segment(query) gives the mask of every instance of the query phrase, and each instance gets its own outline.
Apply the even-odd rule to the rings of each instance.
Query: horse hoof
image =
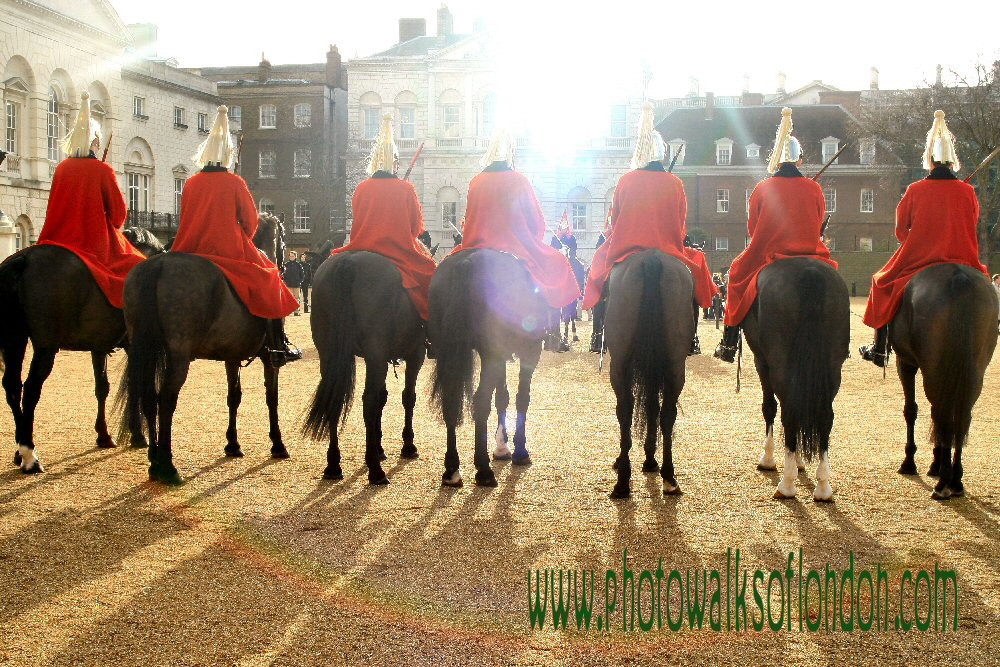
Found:
[[[175,468],[165,469],[151,467],[149,471],[150,480],[159,483],[172,486],[178,486],[184,482]]]
[[[814,491],[813,498],[815,502],[833,502],[834,498],[832,485],[828,482],[818,482]]]
[[[44,472],[39,460],[35,459],[31,465],[26,467],[22,466],[20,471],[24,474],[38,474]]]
[[[764,463],[757,463],[757,470],[762,471],[776,471],[777,467],[773,460],[772,460],[770,464]]]
[[[225,447],[225,456],[231,458],[242,458],[244,455],[239,445],[230,445]]]
[[[949,488],[951,493],[951,497],[964,497],[964,486],[960,484],[957,487],[953,486]]]
[[[482,487],[494,487],[498,486],[497,480],[492,470],[488,469],[483,471],[477,471],[475,478],[475,485]]]
[[[777,487],[773,496],[774,499],[782,500],[795,498],[796,492],[794,484],[786,484],[782,481]]]
[[[289,459],[290,455],[285,447],[281,446],[280,448],[272,448],[271,453],[271,458],[273,459],[282,460]]]
[[[130,449],[148,449],[148,443],[144,438],[137,441],[133,438],[130,444]]]
[[[417,449],[414,445],[411,444],[403,446],[400,456],[405,459],[419,459],[419,453]]]
[[[654,460],[648,460],[643,462],[642,471],[644,473],[658,473],[660,470],[659,464]]]
[[[380,476],[372,477],[370,474],[369,479],[369,484],[373,486],[385,486],[389,484],[389,480],[383,471]]]
[[[388,458],[384,451],[385,450],[380,449],[379,458],[380,461],[384,461]]]
[[[946,487],[940,490],[936,489],[931,493],[931,498],[935,500],[946,500],[952,497],[952,490]]]
[[[917,469],[913,461],[905,461],[900,467],[897,474],[906,475],[917,475]]]
[[[506,437],[501,440],[498,436],[495,440],[495,448],[493,452],[493,459],[500,461],[508,461],[512,459],[513,452],[508,445]]]
[[[512,459],[512,464],[518,466],[529,466],[533,464],[530,455],[526,453],[520,456],[515,454]]]
[[[442,486],[452,488],[462,488],[463,483],[460,472],[456,470],[454,473],[445,472],[442,477]]]
[[[672,482],[668,480],[664,479],[662,483],[663,485],[663,494],[666,496],[675,496],[684,495],[680,488],[676,483],[676,481]]]
[[[107,436],[98,436],[96,443],[96,447],[101,449],[105,449],[114,448],[117,446],[113,438],[109,435]]]
[[[339,481],[343,479],[342,469],[338,466],[335,467],[329,466],[324,470],[323,478],[327,480]]]
[[[13,462],[14,466],[20,466],[22,459],[21,455],[19,451],[15,451],[13,458]]]
[[[622,499],[631,498],[630,484],[623,485],[625,486],[616,485],[613,489],[610,495],[611,499]]]
[[[511,461],[513,457],[512,458],[512,453],[509,449],[503,452],[494,451],[492,457],[494,461]]]
[[[613,463],[612,466],[612,470],[617,471],[619,467],[619,459],[616,458]]]

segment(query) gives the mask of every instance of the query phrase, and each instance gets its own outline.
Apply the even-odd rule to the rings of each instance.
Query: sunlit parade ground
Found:
[[[196,361],[175,418],[174,458],[187,483],[171,489],[146,482],[146,452],[131,449],[97,450],[91,428],[94,411],[90,359],[83,353],[61,353],[39,407],[36,440],[46,473],[27,477],[10,465],[0,476],[0,664],[243,665],[481,665],[713,664],[725,659],[754,664],[856,664],[863,651],[866,663],[982,664],[995,653],[1000,615],[1000,483],[995,472],[1000,431],[1000,365],[991,364],[964,458],[967,497],[933,502],[926,440],[930,412],[919,388],[918,478],[898,476],[905,436],[899,381],[852,356],[845,364],[831,448],[836,502],[818,505],[811,497],[815,463],[798,480],[798,500],[772,500],[777,475],[755,470],[763,439],[759,388],[750,358],[744,355],[742,393],[734,393],[736,369],[704,355],[690,359],[676,432],[675,461],[683,496],[663,498],[659,477],[635,471],[632,500],[610,500],[619,437],[607,377],[581,343],[567,354],[544,353],[533,390],[528,439],[535,465],[523,469],[495,462],[499,488],[477,489],[472,483],[471,427],[460,432],[465,488],[441,489],[444,431],[427,403],[432,361],[421,376],[416,429],[419,461],[398,460],[401,380],[391,379],[385,424],[389,487],[369,488],[363,466],[363,431],[360,410],[352,412],[344,432],[344,481],[322,480],[326,445],[305,441],[298,434],[300,419],[319,375],[306,317],[288,318],[291,337],[306,348],[306,358],[281,374],[281,415],[291,460],[270,460],[259,363],[245,370],[241,433],[245,459],[225,459],[225,375],[221,363]],[[621,572],[624,551],[638,580],[640,570],[700,570],[724,569],[729,549],[740,549],[743,568],[784,571],[789,553],[803,550],[806,568],[846,570],[852,550],[857,568],[888,571],[893,609],[903,571],[955,569],[959,592],[958,629],[900,632],[724,631],[688,630],[686,609],[683,630],[622,631],[620,609],[611,615],[612,630],[577,631],[572,611],[569,630],[530,630],[527,573],[544,567],[597,571],[602,615],[605,571]],[[871,331],[860,324],[861,300],[853,300],[853,348],[866,341]],[[6,411],[0,419],[5,458],[13,453],[12,422]],[[702,322],[700,333],[707,352],[718,341],[713,323]],[[647,586],[639,614],[650,618]],[[679,615],[675,582],[670,616]],[[751,622],[757,607],[747,593]],[[864,592],[861,617],[869,616]]]

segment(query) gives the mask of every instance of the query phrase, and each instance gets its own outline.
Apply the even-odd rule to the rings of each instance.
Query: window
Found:
[[[865,252],[873,252],[873,238],[863,237],[859,239],[859,250]]]
[[[259,152],[259,178],[276,178],[276,153],[272,150],[268,150]]]
[[[173,115],[175,128],[187,128],[184,122],[185,118],[185,110],[181,107],[175,106]]]
[[[717,189],[717,213],[729,213],[730,195],[730,191],[727,189]]]
[[[865,213],[872,213],[874,210],[874,189],[870,188],[862,188],[860,196],[860,212]]]
[[[869,165],[873,164],[875,156],[876,146],[874,140],[869,139],[861,140],[859,152],[859,160],[862,165]]]
[[[308,203],[303,200],[295,200],[292,232],[311,232],[310,226],[309,209]]]
[[[822,163],[825,164],[830,161],[839,150],[839,140],[833,137],[829,137],[822,140]],[[833,163],[837,164],[839,161]]]
[[[242,110],[240,106],[230,106],[229,109],[229,118],[231,122],[237,125],[241,125],[242,119]]]
[[[211,130],[208,126],[208,117],[207,113],[198,113],[197,118],[197,127],[199,132],[203,133],[207,133]]]
[[[674,140],[668,143],[668,163],[674,161],[675,156],[679,155],[675,163],[675,166],[679,166],[683,165],[685,157],[684,153],[687,152],[684,150],[685,142],[681,140]]]
[[[416,109],[412,106],[399,107],[399,114],[400,118],[399,127],[399,135],[401,139],[415,139],[415,123]]]
[[[496,98],[494,94],[490,93],[484,98],[481,111],[482,115],[479,127],[478,136],[483,137],[491,137],[494,131],[496,104]]]
[[[15,226],[14,249],[15,253],[26,247],[27,236],[26,231],[21,223],[19,223]]]
[[[306,103],[295,104],[294,109],[293,122],[295,127],[302,128],[311,127],[311,104]]]
[[[19,105],[8,100],[5,105],[5,122],[4,151],[13,154],[18,154],[18,133]]]
[[[274,215],[276,209],[275,204],[270,200],[265,198],[261,198],[259,206],[259,212]]]
[[[46,121],[47,143],[47,156],[49,160],[55,162],[59,160],[61,156],[59,119],[58,110],[58,96],[55,88],[50,88],[47,106]]]
[[[174,215],[179,216],[181,211],[181,201],[183,189],[186,179],[174,177]]]
[[[150,197],[150,175],[130,172],[126,173],[128,196],[128,207],[130,212],[144,212],[149,211]]]
[[[446,229],[451,229],[451,225],[457,227],[457,202],[442,202],[441,204],[442,226]]]
[[[311,149],[296,149],[293,158],[293,174],[295,178],[309,178],[311,175]]]
[[[610,136],[616,138],[627,137],[627,106],[623,104],[613,105],[611,112],[611,127]]]
[[[729,251],[729,241],[728,237],[715,237],[715,251]]]
[[[267,104],[259,106],[259,129],[276,129],[276,106],[272,104]]]
[[[761,147],[755,144],[751,144],[746,147],[746,157],[749,159],[753,159],[760,158],[760,151]]]
[[[573,231],[587,231],[587,204],[585,203],[575,202],[570,204],[570,218]]]
[[[444,137],[449,138],[459,138],[461,135],[460,118],[460,105],[456,104],[446,104],[443,108],[443,127]]]
[[[144,119],[148,118],[145,113],[145,97],[135,96],[133,98],[133,115],[139,118]]]
[[[732,162],[732,155],[733,141],[725,138],[716,141],[716,165],[730,165]]]
[[[836,205],[837,201],[836,190],[835,188],[824,188],[824,193],[826,209],[826,213],[831,213],[836,212]]]
[[[378,134],[380,123],[380,112],[379,108],[373,107],[367,107],[363,109],[363,138],[368,139],[375,139]]]

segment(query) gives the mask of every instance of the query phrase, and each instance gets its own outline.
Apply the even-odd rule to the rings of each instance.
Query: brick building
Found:
[[[265,58],[255,67],[206,67],[191,71],[217,83],[219,94],[230,107],[231,128],[240,134],[240,173],[246,181],[260,209],[280,215],[285,221],[288,247],[301,250],[319,247],[337,231],[345,228],[344,150],[346,134],[346,78],[339,51],[331,45],[324,63],[310,64],[273,65]]]
[[[747,200],[756,183],[766,177],[766,165],[780,118],[780,106],[762,105],[760,95],[744,95],[744,105],[717,107],[710,92],[703,107],[674,109],[656,127],[670,147],[671,156],[684,146],[674,171],[684,182],[688,200],[688,233],[696,240],[705,243],[712,269],[724,268],[747,244]],[[802,144],[805,161],[802,172],[810,177],[850,139],[853,143],[824,174],[821,180],[831,218],[826,236],[833,251],[892,251],[897,245],[894,235],[895,210],[909,170],[892,155],[877,155],[874,143],[853,141],[858,134],[858,121],[843,105],[821,103],[793,106],[794,134]]]

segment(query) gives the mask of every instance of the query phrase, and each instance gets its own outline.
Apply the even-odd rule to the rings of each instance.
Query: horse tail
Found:
[[[666,333],[664,329],[664,308],[662,290],[663,268],[659,254],[650,254],[642,260],[641,268],[642,286],[630,366],[632,392],[635,403],[634,426],[637,432],[645,431],[647,410],[660,401],[660,397],[669,395],[671,377]]]
[[[329,279],[332,284],[332,295],[326,305],[328,309],[326,346],[321,367],[321,377],[303,427],[303,434],[318,439],[327,438],[339,415],[341,423],[345,421],[352,405],[355,388],[356,349],[358,329],[352,294],[356,278],[356,268],[350,256],[345,256],[332,266]]]
[[[5,351],[12,348],[25,345],[28,335],[27,323],[21,303],[21,284],[22,276],[27,265],[27,260],[23,254],[14,256],[0,264],[0,314],[2,314],[2,324],[0,324],[0,350]],[[0,354],[0,372],[4,367],[3,356]]]
[[[947,333],[934,364],[924,375],[928,397],[932,399],[932,428],[931,437],[935,447],[963,447],[968,434],[972,408],[981,390],[981,378],[977,377],[979,372],[976,361],[976,351],[984,344],[975,337],[976,328],[970,325],[972,319],[964,316],[975,314],[977,307],[977,294],[972,279],[963,270],[955,270],[944,287],[945,303],[950,304],[945,313]]]
[[[127,319],[136,324],[128,342],[126,364],[115,399],[113,411],[119,416],[118,441],[127,442],[130,438],[130,424],[142,424],[142,405],[156,406],[160,384],[166,361],[166,346],[158,309],[157,286],[161,276],[163,263],[158,261],[148,261],[138,266],[130,273],[129,280],[135,285],[126,290],[126,299],[128,292],[142,295],[135,304],[126,304],[131,309],[134,305],[135,313]],[[155,439],[155,434],[149,433],[150,439]]]
[[[826,307],[826,284],[822,273],[818,267],[805,267],[798,281],[799,309],[789,360],[789,383],[781,407],[783,425],[787,434],[792,434],[796,448],[808,461],[821,451],[821,444],[828,436],[833,424],[834,374],[829,361],[833,355],[833,342],[828,332],[824,314]]]
[[[444,315],[437,328],[438,336],[431,341],[437,356],[433,378],[432,402],[441,409],[445,424],[462,424],[466,402],[471,399],[474,368],[473,349],[473,294],[471,288],[473,268],[472,259],[468,257],[459,257],[447,289]]]

